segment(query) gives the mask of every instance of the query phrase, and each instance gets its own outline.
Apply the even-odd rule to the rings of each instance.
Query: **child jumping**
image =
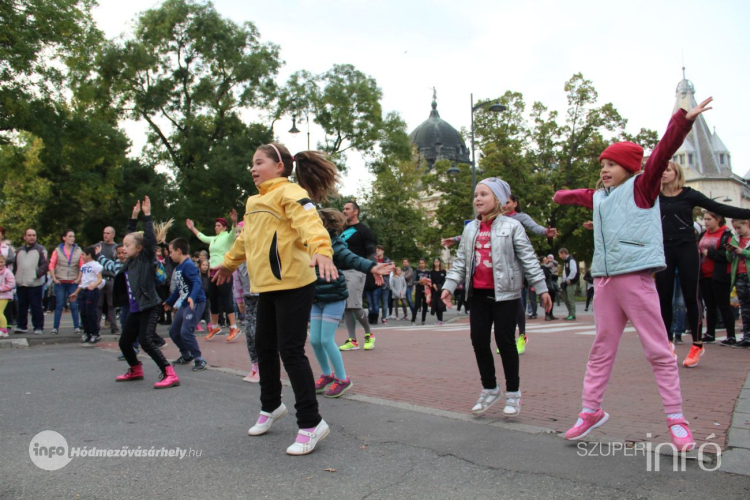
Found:
[[[335,342],[335,331],[342,318],[345,309],[348,293],[345,276],[341,273],[336,281],[329,281],[319,276],[316,282],[314,302],[312,306],[310,325],[310,341],[322,372],[315,385],[316,393],[321,393],[330,398],[338,397],[354,385],[346,374],[341,353]],[[382,286],[384,282],[382,275],[390,273],[393,267],[391,263],[377,263],[360,257],[349,250],[346,243],[339,237],[345,226],[346,220],[343,214],[333,209],[320,209],[318,213],[331,238],[333,250],[333,262],[340,271],[353,269],[363,273],[371,273],[375,275],[376,285]]]
[[[156,291],[156,273],[154,268],[155,252],[157,241],[151,211],[151,201],[146,195],[142,205],[144,216],[144,233],[135,232],[141,207],[140,200],[135,206],[127,227],[128,232],[123,239],[124,254],[127,260],[117,273],[114,283],[113,302],[116,307],[129,307],[129,313],[118,344],[130,367],[127,373],[116,378],[117,382],[126,382],[144,379],[143,364],[138,359],[133,347],[135,339],[161,370],[161,380],[153,385],[156,390],[180,385],[179,379],[161,351],[155,344],[151,331],[155,329],[160,307],[162,302]]]
[[[618,344],[629,319],[638,333],[645,355],[651,364],[662,399],[673,444],[680,450],[692,450],[695,444],[682,410],[682,401],[677,364],[673,356],[660,310],[658,295],[652,273],[666,269],[662,232],[662,225],[658,201],[662,175],[673,155],[683,142],[698,115],[709,109],[710,97],[688,113],[681,109],[672,116],[664,136],[649,157],[642,172],[643,148],[631,142],[618,142],[608,147],[599,157],[601,166],[599,190],[583,189],[556,192],[554,199],[555,203],[580,205],[594,210],[594,253],[591,269],[595,287],[594,308],[596,335],[589,356],[583,387],[583,409],[573,427],[567,431],[565,438],[571,440],[581,439],[593,429],[605,423],[609,416],[601,406],[614,363]]]
[[[259,294],[256,340],[260,378],[261,410],[257,423],[247,432],[253,436],[265,434],[275,421],[287,413],[287,408],[281,401],[280,356],[290,380],[295,396],[299,431],[295,442],[285,450],[289,455],[304,455],[312,452],[319,441],[330,433],[329,427],[319,414],[313,374],[305,350],[308,320],[315,295],[316,274],[313,268],[318,267],[320,276],[329,281],[339,278],[333,259],[331,240],[318,215],[313,200],[324,200],[330,192],[334,192],[338,176],[337,169],[324,153],[313,151],[301,152],[294,156],[282,144],[268,144],[259,147],[254,154],[251,172],[259,193],[247,200],[242,238],[236,240],[224,257],[223,263],[214,269],[217,284],[228,282],[233,271],[246,261],[252,291]],[[288,178],[294,172],[298,184],[291,183]]]
[[[502,392],[497,383],[491,343],[492,328],[494,323],[496,345],[500,351],[506,382],[506,405],[502,413],[509,416],[519,415],[521,408],[521,398],[519,368],[519,354],[515,344],[516,320],[525,276],[540,296],[544,310],[551,310],[551,302],[542,270],[522,224],[516,220],[502,215],[510,193],[510,186],[503,180],[496,178],[486,178],[478,184],[473,195],[477,218],[465,227],[452,268],[447,274],[441,297],[448,309],[452,307],[451,297],[460,283],[464,284],[471,310],[470,321],[470,334],[483,388],[472,412],[476,415],[482,414],[501,399]]]

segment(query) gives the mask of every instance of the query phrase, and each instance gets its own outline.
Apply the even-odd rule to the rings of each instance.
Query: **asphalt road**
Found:
[[[258,386],[245,383],[238,376],[216,371],[195,373],[180,365],[181,387],[159,391],[151,389],[158,370],[150,360],[145,358],[146,381],[117,385],[113,379],[127,368],[111,351],[72,345],[0,350],[0,498],[234,498],[686,498],[750,498],[750,477],[701,470],[695,461],[688,461],[685,472],[672,472],[671,459],[661,456],[661,472],[648,472],[645,455],[582,456],[582,450],[554,435],[527,433],[359,401],[321,399],[321,412],[333,431],[311,456],[287,457],[284,449],[294,441],[296,430],[294,415],[285,416],[266,436],[248,437],[247,430],[259,413]],[[33,437],[43,430],[55,430],[65,438],[69,447],[109,449],[192,449],[198,456],[151,458],[74,458],[59,471],[40,470],[30,459],[29,448]],[[293,414],[291,389],[285,388],[286,402]],[[610,450],[599,448],[600,455]]]

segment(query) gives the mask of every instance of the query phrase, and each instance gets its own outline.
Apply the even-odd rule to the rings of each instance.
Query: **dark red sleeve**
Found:
[[[661,188],[661,178],[672,157],[682,144],[690,131],[694,122],[687,119],[685,110],[680,109],[671,118],[665,133],[646,162],[643,173],[635,179],[634,196],[637,207],[645,209],[653,207]]]
[[[556,192],[553,198],[553,201],[558,204],[565,205],[578,205],[589,209],[593,209],[593,197],[595,190],[591,189],[577,189],[575,190],[561,190]]]

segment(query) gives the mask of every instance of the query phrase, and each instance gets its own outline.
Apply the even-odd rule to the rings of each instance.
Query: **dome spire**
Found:
[[[439,114],[437,110],[437,98],[436,87],[433,86],[433,99],[431,104],[432,110],[430,114],[430,118],[436,117],[434,118],[439,118]]]

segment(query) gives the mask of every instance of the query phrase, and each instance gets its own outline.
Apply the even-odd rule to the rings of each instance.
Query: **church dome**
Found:
[[[437,160],[447,159],[454,163],[470,163],[469,152],[459,132],[451,125],[441,118],[437,110],[437,102],[433,99],[432,110],[428,119],[416,128],[409,136],[412,143],[416,145],[420,155],[424,157],[428,164],[428,169],[431,169]]]

